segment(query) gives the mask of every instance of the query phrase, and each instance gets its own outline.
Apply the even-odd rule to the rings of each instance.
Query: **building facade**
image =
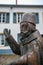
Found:
[[[19,36],[20,30],[20,24],[22,17],[25,12],[30,13],[34,13],[36,16],[36,28],[39,30],[40,34],[43,34],[43,28],[42,30],[43,26],[43,5],[5,5],[1,4],[0,7],[0,49],[10,49],[10,47],[9,47],[7,42],[6,42],[4,34],[3,35],[3,31],[6,27],[9,31],[10,28],[11,34],[15,39],[18,43],[19,40]]]

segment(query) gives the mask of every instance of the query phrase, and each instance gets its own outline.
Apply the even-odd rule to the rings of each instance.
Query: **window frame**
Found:
[[[0,33],[0,35],[4,37],[3,38],[1,37],[2,39],[0,40],[4,40],[4,44],[2,45],[2,41],[0,45],[0,46],[6,46],[4,47],[9,46],[8,44],[6,45],[5,35],[2,33]]]
[[[1,43],[0,46],[4,46],[4,44],[2,45],[2,39],[1,39]],[[3,33],[0,33],[1,36],[3,36]],[[2,37],[1,37],[2,38]]]
[[[39,24],[39,12],[31,12],[34,14],[38,14],[38,20],[36,17],[36,22],[34,23]]]
[[[1,16],[0,17],[0,23],[9,23],[10,21],[10,12],[0,12]],[[7,15],[5,14],[9,14],[9,22],[7,22]]]
[[[17,12],[13,12],[13,17],[14,15],[14,13],[16,13],[16,22],[15,23],[20,23],[21,21],[22,16],[23,16],[24,12]],[[13,24],[14,22],[14,16],[13,18]],[[19,21],[20,22],[18,22],[18,18],[20,18]],[[22,14],[23,15],[21,15],[21,14]],[[18,15],[19,15],[19,16],[18,17]]]

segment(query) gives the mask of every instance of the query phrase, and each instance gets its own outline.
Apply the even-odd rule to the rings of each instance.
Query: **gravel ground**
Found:
[[[0,65],[4,65],[8,64],[18,58],[20,56],[14,55],[0,55]]]

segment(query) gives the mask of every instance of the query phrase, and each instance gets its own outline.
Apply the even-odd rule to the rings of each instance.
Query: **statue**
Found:
[[[20,41],[18,45],[14,38],[10,35],[7,29],[4,29],[4,33],[6,37],[6,39],[9,45],[14,53],[20,55],[21,57],[7,65],[43,65],[43,39],[39,32],[36,28],[36,22],[35,24],[36,20],[35,14],[29,13],[25,13],[20,24],[20,32],[21,30],[20,35]]]

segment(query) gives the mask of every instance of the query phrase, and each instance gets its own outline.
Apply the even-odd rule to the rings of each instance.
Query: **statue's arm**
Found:
[[[8,43],[10,47],[14,53],[20,55],[20,48],[19,43],[18,45],[14,38],[10,35],[7,29],[5,29],[4,32],[6,40]]]
[[[28,54],[24,55],[19,58],[17,58],[19,59],[12,62],[9,64],[7,65],[28,65],[26,64],[31,65],[38,65],[38,63],[37,54],[32,51],[33,52],[31,52]]]

